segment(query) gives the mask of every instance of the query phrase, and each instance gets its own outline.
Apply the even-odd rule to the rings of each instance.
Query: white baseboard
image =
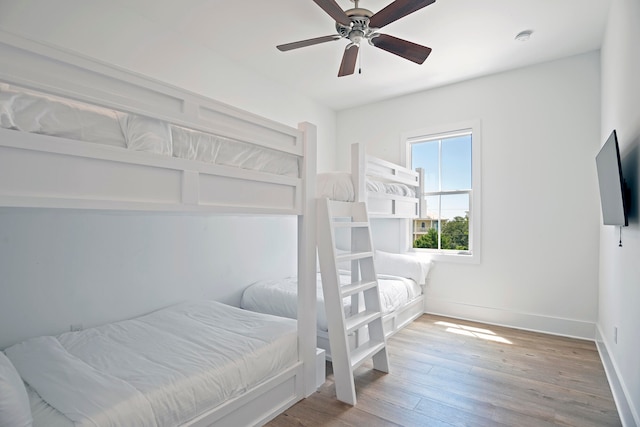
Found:
[[[619,375],[614,361],[611,357],[606,343],[603,338],[600,328],[596,328],[596,345],[605,370],[622,423],[623,427],[636,427],[640,426],[640,408],[634,408],[630,399],[628,399],[625,386],[621,376]]]
[[[507,310],[459,303],[426,296],[425,312],[445,316],[475,321],[502,326],[569,337],[590,340],[595,340],[596,327],[594,322],[583,321]]]

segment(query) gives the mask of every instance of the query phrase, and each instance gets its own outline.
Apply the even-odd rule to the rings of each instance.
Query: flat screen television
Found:
[[[616,131],[614,129],[611,134],[599,152],[596,157],[596,162],[599,186],[601,205],[604,225],[609,225],[628,226],[628,220],[626,187],[622,172],[619,148]]]

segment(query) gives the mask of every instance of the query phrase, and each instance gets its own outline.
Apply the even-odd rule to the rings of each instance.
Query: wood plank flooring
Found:
[[[430,315],[423,315],[388,341],[391,370],[389,374],[374,371],[370,362],[356,371],[357,405],[352,407],[336,400],[331,365],[327,364],[328,374],[327,381],[316,393],[300,402],[270,422],[269,427],[316,426],[427,426],[442,427],[446,426],[495,427],[507,426],[530,427],[561,426],[591,427],[622,426],[596,347],[593,342],[548,335]]]

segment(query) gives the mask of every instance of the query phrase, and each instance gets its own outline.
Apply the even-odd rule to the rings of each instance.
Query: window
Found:
[[[479,262],[480,234],[480,131],[479,122],[473,122],[408,133],[404,136],[407,164],[413,169],[422,168],[424,172],[424,188],[421,219],[413,220],[409,234],[411,243],[407,245],[419,251],[436,253],[442,259]]]

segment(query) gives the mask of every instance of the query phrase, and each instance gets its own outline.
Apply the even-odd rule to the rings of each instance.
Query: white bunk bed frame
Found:
[[[351,173],[355,191],[355,202],[362,202],[366,201],[369,218],[391,218],[404,219],[419,218],[423,209],[424,200],[420,196],[424,191],[424,172],[420,167],[415,171],[405,167],[367,154],[364,144],[356,143],[351,146]],[[404,184],[416,188],[416,197],[408,197],[391,194],[378,193],[367,191],[366,181],[368,177],[390,183]]]
[[[300,179],[181,159],[165,157],[43,135],[0,129],[0,207],[51,208],[183,213],[296,215],[298,219],[298,311],[306,314],[298,319],[299,360],[294,366],[188,423],[193,426],[261,425],[316,390],[315,364],[316,352],[315,277],[316,273],[315,210],[316,128],[308,123],[301,123],[297,129],[280,124],[204,97],[93,59],[4,31],[0,29],[0,81],[7,83],[125,112],[140,114],[189,128],[259,145],[298,156],[301,169]]]
[[[366,202],[369,219],[408,219],[419,218],[424,208],[424,198],[420,197],[424,190],[424,171],[420,167],[415,171],[400,165],[367,154],[365,144],[355,143],[351,145],[351,175],[355,192],[355,202]],[[387,339],[425,313],[424,283],[419,285],[423,288],[422,294],[402,307],[382,316],[384,334]],[[417,197],[408,197],[392,194],[379,193],[367,191],[366,182],[368,177],[390,183],[404,184],[415,188]],[[318,347],[325,349],[327,359],[331,360],[328,332],[318,330]],[[367,334],[358,334],[350,336],[352,348],[356,345],[356,340],[367,340]]]
[[[382,315],[382,322],[385,338],[388,339],[406,326],[425,313],[424,283],[420,285],[423,287],[423,293],[405,305],[392,312]],[[318,347],[325,350],[325,356],[327,360],[332,361],[330,347],[330,343],[328,331],[317,330],[317,342]],[[356,347],[358,342],[366,341],[369,335],[365,333],[357,333],[348,337],[351,348]]]

